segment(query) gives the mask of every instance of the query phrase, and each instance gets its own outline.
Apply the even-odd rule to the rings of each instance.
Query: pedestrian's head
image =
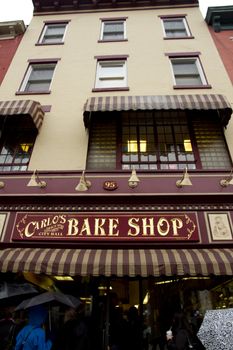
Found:
[[[29,321],[30,324],[33,325],[38,325],[38,326],[42,325],[45,321],[47,317],[48,313],[48,310],[42,305],[38,305],[36,306],[30,307],[28,311]]]
[[[77,318],[77,310],[74,308],[68,308],[65,312],[64,318],[64,322],[66,322],[73,319]]]
[[[14,307],[4,307],[1,311],[1,317],[7,319],[8,319],[12,318],[13,314]]]
[[[131,320],[136,320],[138,317],[138,310],[135,306],[131,306],[128,311],[128,319]]]

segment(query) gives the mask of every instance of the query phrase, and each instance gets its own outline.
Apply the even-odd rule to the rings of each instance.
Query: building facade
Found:
[[[23,21],[12,21],[8,22],[1,22],[0,25],[0,85],[4,78],[13,57],[21,40],[26,29],[25,25]]]
[[[209,7],[206,16],[206,21],[209,27],[210,32],[220,55],[231,80],[233,84],[233,67],[232,56],[233,50],[232,52],[233,29],[233,6],[222,6],[220,7]]]
[[[131,306],[136,305],[143,325],[151,330],[159,321],[161,336],[169,328],[175,311],[183,309],[190,320],[197,309],[203,316],[207,309],[232,307],[233,286],[231,281],[233,272],[232,215],[232,158],[233,148],[231,119],[233,98],[232,85],[195,0],[147,2],[143,1],[60,1],[34,0],[34,15],[0,89],[1,100],[0,105],[2,136],[0,189],[1,233],[0,269],[3,277],[23,273],[25,278],[39,284],[41,280],[78,296],[86,302],[86,311],[91,320],[92,346],[105,349],[112,344],[111,302],[115,301],[125,315]],[[143,344],[143,335],[140,334],[139,344]]]

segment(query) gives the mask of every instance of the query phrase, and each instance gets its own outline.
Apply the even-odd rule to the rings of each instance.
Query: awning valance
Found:
[[[102,275],[107,276],[143,276],[141,277],[167,275],[165,276],[179,275],[177,276],[189,275],[193,276],[198,275],[207,276],[212,274],[217,275],[233,275],[233,249],[54,249],[48,248],[44,249],[40,248],[8,248],[0,252],[0,272],[6,272],[10,271],[14,272],[25,271],[23,272],[43,273],[49,275],[63,275],[98,276]]]
[[[226,126],[231,116],[232,110],[231,105],[223,95],[217,95],[213,94],[207,95],[201,95],[166,95],[144,96],[116,96],[94,97],[89,98],[84,105],[84,123],[87,128],[89,126],[90,114],[92,112],[122,111],[135,110],[133,111],[140,110],[219,110],[221,121]]]
[[[35,126],[38,130],[39,131],[41,126],[43,122],[44,114],[42,107],[39,102],[34,101],[30,100],[13,100],[9,101],[0,101],[0,117],[7,116],[11,116],[15,115],[19,116],[26,115],[30,115],[33,121]]]

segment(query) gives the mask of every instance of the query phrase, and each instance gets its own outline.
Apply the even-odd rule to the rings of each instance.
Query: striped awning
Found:
[[[137,110],[218,110],[223,125],[227,125],[231,115],[232,111],[231,105],[223,95],[217,95],[213,94],[207,95],[166,95],[144,96],[116,96],[94,97],[89,98],[84,105],[84,123],[87,128],[89,125],[90,116],[91,112],[101,112]]]
[[[233,249],[130,249],[54,249],[48,248],[44,249],[40,248],[8,248],[0,252],[0,272],[18,272],[20,271],[38,273],[43,273],[49,275],[65,275],[76,276],[74,275],[86,276],[90,275],[95,276],[131,276],[129,277],[140,276],[144,277],[165,275],[167,276],[178,275],[189,275],[193,276],[198,275],[206,276],[211,275],[233,275]]]
[[[34,101],[30,100],[12,100],[10,101],[0,101],[0,117],[3,116],[13,116],[18,115],[16,116],[30,115],[34,123],[35,127],[39,130],[43,122],[44,114],[42,107],[39,102]]]

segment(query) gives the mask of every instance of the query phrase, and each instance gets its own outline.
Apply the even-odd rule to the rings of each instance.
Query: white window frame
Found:
[[[112,59],[114,60],[101,60],[97,61],[96,77],[95,84],[95,88],[103,88],[101,89],[110,88],[118,88],[127,87],[127,70],[126,59],[116,60]],[[112,71],[112,75],[106,72],[106,70],[104,73],[104,68],[110,68],[113,67]],[[115,71],[114,73],[114,67],[115,69],[116,67]]]
[[[191,37],[191,33],[190,31],[185,17],[170,17],[172,18],[166,17],[168,18],[161,18],[162,23],[163,33],[165,38],[174,39],[181,37],[183,38],[190,37]],[[182,21],[184,26],[185,32],[186,30],[186,35],[175,36],[171,36],[167,35],[167,33],[165,27],[165,21],[174,22],[178,21],[178,20]]]
[[[41,34],[39,41],[40,44],[48,45],[51,44],[59,44],[64,43],[64,40],[67,28],[67,23],[62,22],[60,23],[49,23],[45,24],[45,25]],[[49,27],[53,27],[54,26],[64,26],[64,31],[62,39],[59,41],[53,40],[55,41],[45,42],[43,41],[45,37],[47,31]]]
[[[173,78],[174,84],[176,86],[204,86],[208,85],[207,82],[203,69],[200,62],[199,57],[195,57],[193,56],[191,57],[169,57],[170,61]],[[176,78],[173,67],[173,62],[175,61],[184,62],[184,64],[188,62],[188,61],[193,62],[194,60],[201,82],[201,84],[177,84]],[[185,72],[184,73],[185,75]]]
[[[101,30],[100,39],[102,41],[117,41],[126,40],[126,20],[122,19],[123,20],[102,20],[101,26]],[[106,24],[118,24],[121,23],[123,24],[123,38],[119,39],[120,38],[112,39],[104,39],[104,29]]]
[[[50,92],[50,89],[54,75],[55,70],[56,68],[57,62],[45,62],[47,63],[39,62],[40,61],[36,62],[30,63],[28,67],[24,78],[19,90],[20,92],[31,93]],[[36,90],[32,91],[26,90],[26,87],[34,68],[39,66],[43,67],[47,68],[46,67],[50,66],[53,65],[54,67],[52,77],[49,84],[48,89],[42,90]]]

